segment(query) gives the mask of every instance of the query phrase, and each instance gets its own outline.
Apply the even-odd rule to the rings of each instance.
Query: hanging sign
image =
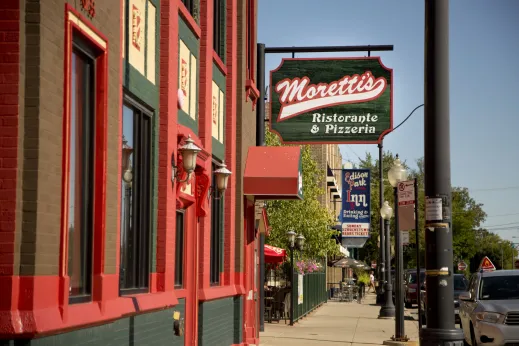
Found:
[[[283,59],[279,67],[270,73],[270,129],[279,135],[283,143],[306,143],[321,144],[336,143],[351,144],[356,143],[361,144],[380,143],[384,135],[392,130],[392,97],[393,93],[392,70],[384,66],[379,57],[370,57],[366,58],[303,58]]]
[[[342,169],[342,209],[341,213],[342,233],[342,238],[343,246],[353,248],[362,248],[369,237],[370,233],[371,210],[370,209],[370,169]]]

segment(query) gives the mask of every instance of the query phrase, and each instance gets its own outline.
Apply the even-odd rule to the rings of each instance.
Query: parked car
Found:
[[[468,291],[469,285],[468,281],[463,274],[454,274],[453,282],[454,284],[454,295],[453,297],[454,301],[454,305],[455,323],[460,323],[459,303],[459,299],[460,295]],[[422,324],[426,325],[427,298],[426,300],[426,285],[424,279],[424,284],[421,285],[420,295],[421,299],[421,318]]]
[[[464,334],[465,342],[471,345],[478,345],[482,344],[491,346],[498,345],[519,345],[519,270],[497,270],[493,270],[486,271],[482,270],[472,275],[468,291],[460,295],[460,314],[461,324]]]
[[[417,273],[416,269],[409,269],[405,271],[404,288],[404,303],[406,308],[412,308],[412,304],[418,304],[419,287],[418,286]],[[420,284],[423,284],[425,280],[425,269],[420,269]]]

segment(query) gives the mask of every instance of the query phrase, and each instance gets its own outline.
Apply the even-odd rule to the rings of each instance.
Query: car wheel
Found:
[[[409,309],[412,308],[412,303],[411,303],[407,301],[404,302],[405,308]]]
[[[426,325],[426,315],[422,313],[421,318],[421,325],[424,326]]]

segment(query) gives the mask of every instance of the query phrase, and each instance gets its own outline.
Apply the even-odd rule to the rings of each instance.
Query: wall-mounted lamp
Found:
[[[124,135],[123,134],[122,149],[122,178],[124,182],[130,185],[132,183],[133,177],[132,166],[130,160],[130,158],[133,152],[133,147],[129,146],[127,141],[124,137]]]
[[[173,158],[172,163],[172,175],[171,177],[173,184],[176,178],[178,183],[182,183],[186,182],[190,179],[192,174],[196,167],[196,162],[197,154],[202,150],[194,142],[189,135],[185,142],[186,143],[177,149],[182,156],[182,160],[183,170],[187,173],[187,177],[182,180],[180,174]]]
[[[212,188],[208,195],[208,199],[212,195],[214,199],[218,200],[222,197],[224,192],[227,188],[228,183],[228,179],[232,172],[228,170],[226,165],[223,161],[219,166],[219,168],[214,171],[215,179],[216,190]]]

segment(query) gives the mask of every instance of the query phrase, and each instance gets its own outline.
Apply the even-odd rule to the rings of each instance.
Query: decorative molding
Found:
[[[195,183],[196,188],[195,192],[196,194],[195,199],[196,197],[196,209],[197,217],[204,217],[208,215],[208,205],[207,196],[209,191],[210,183],[210,177],[205,173],[205,169],[197,165],[197,169],[195,170],[196,178],[196,185]]]
[[[87,13],[90,18],[96,17],[95,16],[96,13],[95,8],[95,0],[81,0],[81,6],[83,10]]]

